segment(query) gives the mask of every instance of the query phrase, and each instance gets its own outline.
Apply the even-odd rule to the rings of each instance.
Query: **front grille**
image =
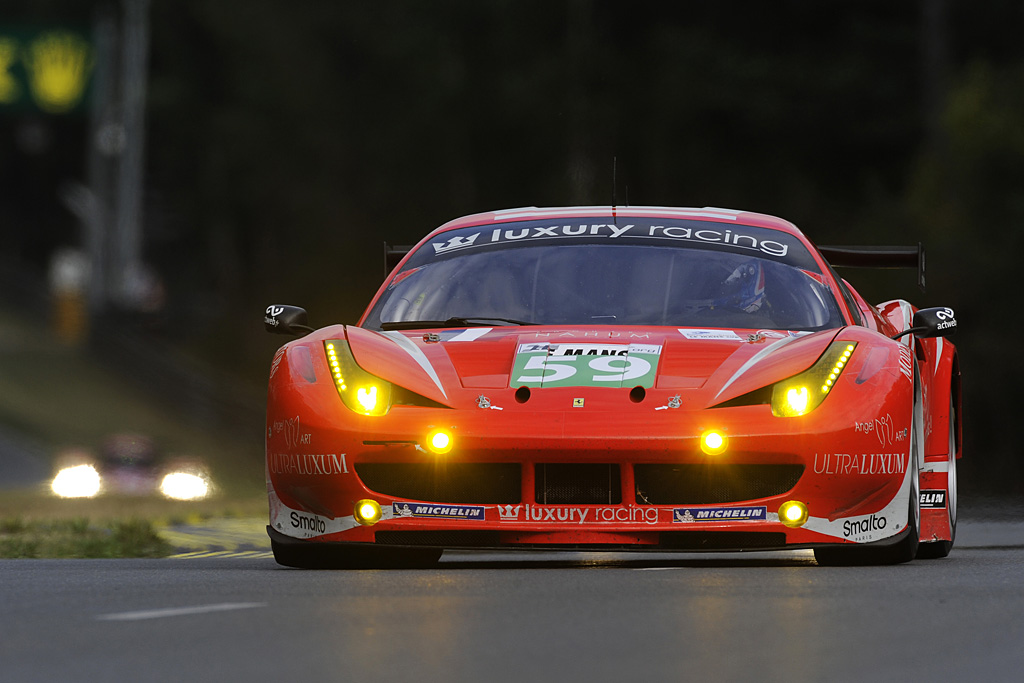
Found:
[[[390,545],[427,546],[451,548],[456,547],[496,547],[500,545],[499,531],[445,530],[391,530],[376,532],[375,539],[378,544]]]
[[[676,532],[661,532],[659,548],[670,549],[699,551],[714,550],[719,551],[753,549],[782,548],[786,545],[786,537],[784,533],[774,532],[741,532],[719,531],[680,531]]]
[[[455,503],[519,503],[521,498],[521,466],[515,463],[364,463],[355,464],[356,473],[368,488],[380,494],[397,498],[430,502]]]
[[[540,504],[620,504],[622,500],[619,464],[562,464],[540,463],[535,466],[535,501]]]
[[[719,465],[697,464],[641,464],[633,466],[636,485],[636,502],[641,505],[700,504],[716,504],[745,501],[780,495],[792,489],[800,479],[804,469],[802,465],[723,464]]]

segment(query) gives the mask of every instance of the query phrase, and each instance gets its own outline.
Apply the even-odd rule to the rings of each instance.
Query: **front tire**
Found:
[[[946,540],[927,542],[921,542],[917,552],[917,557],[923,559],[938,559],[948,556],[954,545],[956,534],[957,512],[956,442],[956,424],[952,394],[950,400],[949,425],[949,444],[948,448],[947,473],[946,503],[950,529],[950,539]]]

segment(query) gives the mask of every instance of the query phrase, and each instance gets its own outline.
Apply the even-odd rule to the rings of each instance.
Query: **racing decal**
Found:
[[[886,516],[878,514],[872,514],[867,516],[855,517],[843,521],[842,532],[843,537],[850,540],[864,542],[874,540],[882,535],[878,532],[884,532],[889,522]]]
[[[893,445],[896,442],[902,442],[906,440],[909,432],[908,427],[898,431],[894,428],[893,421],[890,413],[876,419],[873,421],[855,422],[854,425],[856,433],[875,434],[881,446]]]
[[[559,387],[602,386],[606,387],[635,386],[653,387],[662,346],[634,343],[630,344],[595,343],[589,344],[536,342],[519,344],[513,365],[511,387],[528,386]]]
[[[503,521],[518,521],[522,507],[521,505],[498,505],[499,520]]]
[[[832,519],[812,515],[802,528],[831,537],[861,543],[881,540],[898,534],[906,527],[908,516],[908,498],[912,491],[911,480],[914,469],[904,465],[904,471],[900,487],[891,500],[881,509],[871,514]]]
[[[294,448],[300,445],[309,445],[311,442],[311,434],[307,432],[303,433],[301,429],[300,417],[298,416],[284,420],[275,420],[271,426],[271,434],[281,434],[283,433],[286,445],[290,448]]]
[[[768,255],[779,257],[784,257],[788,254],[789,246],[780,242],[773,240],[758,239],[752,235],[729,229],[723,231],[707,228],[694,229],[689,227],[675,226],[651,225],[649,229],[649,237],[665,237],[682,240],[721,243],[731,246],[744,248],[761,252]]]
[[[715,522],[754,521],[767,521],[767,506],[750,506],[748,507],[690,507],[673,509],[672,523]]]
[[[814,472],[818,474],[839,475],[883,475],[902,474],[906,472],[907,458],[907,453],[859,454],[828,453],[822,454],[815,453]]]
[[[503,522],[525,522],[593,524],[607,524],[640,523],[652,525],[658,523],[658,508],[612,506],[608,507],[580,507],[549,505],[526,505],[498,505],[499,520]]]
[[[401,333],[397,331],[386,331],[381,333],[394,341],[414,359],[426,372],[434,382],[445,398],[447,398],[446,392],[436,372],[425,355],[417,346]]]
[[[286,348],[282,346],[276,353],[272,361],[269,379],[273,379],[284,357]]]
[[[923,509],[946,509],[946,490],[922,490],[920,493],[920,507]]]
[[[947,329],[951,327],[956,327],[957,323],[953,309],[946,307],[935,312],[937,318],[943,321],[937,325],[936,329],[941,330]]]
[[[431,242],[435,255],[439,255],[473,247],[522,240],[570,238],[583,236],[615,239],[629,232],[635,225],[631,224],[620,227],[614,224],[600,223],[582,223],[566,225],[538,226],[508,229],[495,227],[489,234],[478,232],[471,235],[455,235],[442,242]]]
[[[335,518],[324,517],[307,511],[295,510],[285,505],[271,485],[268,489],[268,496],[270,512],[270,523],[272,527],[283,534],[294,538],[307,539],[319,536],[345,531],[359,526],[352,515]],[[392,519],[392,510],[388,508],[382,508],[382,519]]]
[[[651,333],[626,332],[622,331],[606,330],[583,331],[561,330],[562,331],[540,332],[535,332],[528,334],[535,339],[550,339],[551,337],[568,338],[577,338],[581,337],[585,338],[614,339],[623,337],[627,337],[631,339],[650,339]],[[528,336],[524,334],[520,338]]]
[[[617,240],[636,242],[658,241],[663,244],[684,243],[690,245],[721,245],[732,250],[740,250],[785,260],[790,253],[791,241],[805,261],[807,255],[793,236],[777,230],[747,226],[732,226],[721,228],[698,220],[687,224],[651,224],[650,219],[630,218],[637,222],[621,225],[614,222],[602,222],[597,218],[572,218],[574,222],[566,224],[545,224],[541,221],[513,224],[468,234],[468,229],[441,234],[438,241],[430,242],[434,257],[470,249],[519,242],[583,239],[592,241]]]
[[[911,350],[906,346],[899,346],[899,370],[907,379],[913,382],[913,356]]]
[[[392,511],[395,518],[407,518],[411,517],[422,518],[437,518],[481,521],[485,520],[485,507],[481,506],[447,505],[424,504],[418,503],[392,503]]]
[[[346,458],[346,454],[306,454],[284,453],[269,453],[268,458],[268,466],[271,473],[278,474],[324,475],[349,474]]]
[[[713,329],[679,329],[679,331],[686,339],[693,340],[714,340],[737,341],[742,341],[741,337],[735,332],[731,330]]]

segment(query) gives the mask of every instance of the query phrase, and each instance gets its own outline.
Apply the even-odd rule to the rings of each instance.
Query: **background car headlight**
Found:
[[[365,415],[385,416],[391,405],[392,384],[369,373],[357,365],[347,342],[335,340],[325,342],[325,350],[328,362],[336,388],[346,406],[354,412]]]
[[[795,417],[809,413],[822,403],[833,387],[849,361],[856,347],[855,342],[836,342],[831,345],[812,367],[800,374],[775,384],[772,390],[771,405],[773,414],[778,417]]]
[[[99,492],[101,485],[101,478],[97,470],[92,465],[84,464],[65,468],[59,471],[51,483],[51,488],[56,495],[66,498],[88,498],[96,496]]]
[[[197,500],[207,497],[210,493],[210,482],[202,475],[186,472],[173,472],[164,476],[160,485],[160,491],[165,497],[177,500]]]

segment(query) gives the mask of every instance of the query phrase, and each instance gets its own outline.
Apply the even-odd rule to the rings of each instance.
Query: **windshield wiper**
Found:
[[[417,320],[381,322],[381,330],[388,330],[426,329],[431,328],[488,326],[492,323],[498,322],[513,325],[535,325],[539,323],[498,317],[452,317],[445,320]]]

